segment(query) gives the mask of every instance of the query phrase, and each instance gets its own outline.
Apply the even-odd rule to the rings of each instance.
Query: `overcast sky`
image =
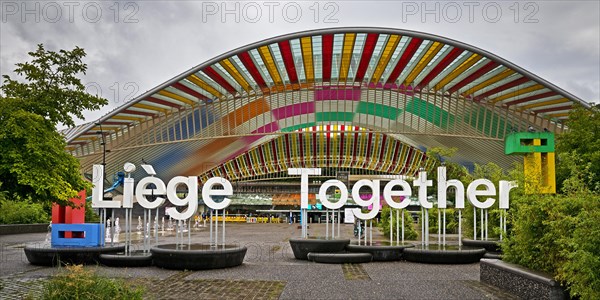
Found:
[[[70,49],[78,45],[87,51],[88,74],[83,78],[92,91],[95,86],[110,103],[100,111],[85,113],[86,120],[78,120],[77,124],[92,121],[121,105],[132,96],[138,95],[209,59],[241,46],[283,34],[320,28],[354,26],[385,27],[415,30],[451,38],[487,50],[524,68],[588,102],[600,102],[600,1],[470,1],[466,2],[424,1],[350,1],[324,2],[306,1],[284,2],[228,1],[91,1],[85,2],[65,1],[8,1],[0,0],[0,73],[12,75],[14,64],[29,59],[26,53],[42,42],[49,50]]]

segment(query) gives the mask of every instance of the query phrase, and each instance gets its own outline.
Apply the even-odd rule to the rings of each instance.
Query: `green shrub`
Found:
[[[505,260],[536,270],[547,272],[554,275],[556,279],[568,287],[571,296],[586,299],[600,299],[600,242],[600,196],[587,192],[580,192],[569,195],[521,195],[513,197],[509,217],[511,228],[508,237],[502,245]]]
[[[446,234],[458,233],[458,211],[453,208],[446,208]],[[435,205],[434,208],[428,210],[429,214],[429,233],[433,233],[437,234],[438,230],[438,209]],[[442,208],[440,216],[440,220],[443,221],[443,210]],[[441,232],[442,228],[439,230],[441,234]],[[464,219],[464,213],[463,216]]]
[[[0,224],[22,224],[45,223],[49,223],[50,219],[49,214],[44,208],[42,204],[29,201],[23,201],[1,200],[0,198],[0,211],[3,211],[0,215]]]
[[[88,223],[96,223],[100,222],[100,218],[98,214],[96,214],[94,210],[91,206],[91,201],[86,201],[85,212],[85,222]]]
[[[417,240],[417,232],[413,225],[413,220],[410,214],[411,213],[404,209],[404,227],[405,235],[404,233],[405,240]],[[390,207],[384,207],[381,212],[381,219],[378,225],[383,232],[385,236],[389,237],[390,233],[390,222],[389,218],[390,212]],[[396,226],[397,222],[401,228],[401,221],[396,218],[396,212],[394,212],[393,218],[394,224],[391,225]],[[395,240],[398,233],[396,230],[397,227],[394,227],[393,239]]]
[[[130,286],[122,279],[113,279],[100,276],[89,270],[85,270],[80,264],[75,266],[68,266],[64,271],[50,279],[44,286],[41,299],[108,299],[142,299],[144,291],[140,288],[134,288]]]

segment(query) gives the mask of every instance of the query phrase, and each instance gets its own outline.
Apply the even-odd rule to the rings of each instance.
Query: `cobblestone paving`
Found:
[[[313,299],[511,299],[513,296],[479,281],[479,264],[453,265],[418,264],[404,261],[394,262],[376,262],[352,265],[319,264],[295,259],[289,244],[289,238],[299,236],[302,232],[297,226],[285,224],[227,224],[227,243],[245,246],[248,250],[243,265],[233,268],[183,272],[152,267],[138,268],[114,268],[102,266],[86,266],[97,271],[99,275],[124,279],[128,282],[146,288],[146,299]],[[46,233],[0,236],[0,288],[0,299],[26,299],[30,294],[34,299],[41,292],[43,281],[59,272],[59,268],[33,266],[27,260],[21,245],[39,243],[45,239]],[[207,243],[210,237],[205,227],[191,233],[193,243]],[[327,224],[311,224],[309,231],[311,236],[325,235]],[[342,225],[340,237],[353,239],[353,224]],[[161,236],[159,243],[166,244],[175,242],[174,234]],[[374,239],[386,240],[380,232],[374,233]],[[142,247],[138,240],[134,246]]]
[[[42,292],[43,285],[44,279],[36,278],[37,279],[23,278],[0,278],[0,299],[4,300],[23,299],[38,299]]]
[[[343,263],[342,268],[344,274],[344,278],[347,280],[371,280],[371,279],[366,271],[361,264],[344,264]]]
[[[133,281],[134,285],[142,286],[146,288],[145,298],[150,299],[278,299],[285,287],[285,282],[281,281],[253,280],[236,280],[214,279],[193,279],[189,280],[184,278],[194,272],[181,272],[162,280],[139,278]]]

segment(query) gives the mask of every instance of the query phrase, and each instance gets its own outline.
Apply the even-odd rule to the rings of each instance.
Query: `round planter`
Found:
[[[137,251],[132,251],[127,256],[124,252],[107,254],[100,254],[100,262],[104,265],[112,267],[146,267],[152,265],[152,254],[149,252],[144,252],[139,250]]]
[[[368,253],[315,253],[311,252],[307,254],[308,260],[320,263],[342,264],[347,263],[366,263],[371,262],[373,258],[372,254]]]
[[[165,269],[188,270],[200,270],[226,268],[242,265],[247,249],[248,248],[235,245],[225,245],[225,248],[221,245],[217,247],[212,247],[207,244],[194,244],[188,245],[165,244],[156,246],[151,248],[152,258],[154,265]]]
[[[24,250],[27,258],[30,263],[36,265],[51,266],[55,266],[59,264],[97,264],[99,261],[99,256],[103,254],[123,252],[125,248],[124,244],[119,246],[91,247],[54,247],[26,246]]]
[[[373,261],[397,261],[402,259],[403,255],[405,249],[415,247],[414,244],[407,243],[403,244],[395,245],[395,243],[391,245],[389,243],[378,243],[374,245],[362,245],[350,244],[345,247],[348,252],[359,253],[369,253],[373,256]]]
[[[487,252],[490,252],[497,253],[501,252],[501,248],[499,240],[478,240],[466,239],[462,239],[462,242],[464,246],[480,248],[485,248]]]
[[[484,248],[478,248],[451,246],[445,246],[431,245],[428,247],[421,247],[420,245],[413,248],[408,248],[404,249],[404,259],[413,262],[447,264],[465,264],[478,262],[486,252]]]
[[[350,243],[350,239],[336,239],[314,238],[309,238],[305,239],[301,238],[289,239],[292,250],[296,259],[304,260],[308,259],[307,255],[311,252],[316,253],[337,253],[343,251],[348,244]]]

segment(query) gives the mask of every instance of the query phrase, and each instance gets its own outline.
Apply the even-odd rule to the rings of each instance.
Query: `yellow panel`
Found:
[[[282,81],[279,73],[275,64],[274,58],[272,56],[268,47],[269,46],[263,46],[257,49],[264,63],[267,68],[269,73],[275,84],[280,85],[278,84],[282,84]]]
[[[165,96],[179,101],[185,103],[189,105],[192,105],[196,103],[196,102],[179,95],[165,90],[161,90],[160,92],[159,90],[159,94]]]
[[[560,113],[556,114],[550,114],[547,116],[557,118],[564,117],[568,117],[569,115],[569,113]]]
[[[381,149],[380,150],[381,142],[381,138],[380,140],[381,135],[377,134],[376,133],[374,143],[371,148],[367,150],[369,151],[370,150],[370,154],[371,162],[368,167],[370,169],[374,169],[378,162],[379,156],[378,154]]]
[[[489,102],[493,104],[494,103],[507,99],[521,95],[531,92],[539,90],[544,88],[545,87],[539,84],[534,85],[526,88],[520,89],[495,98],[490,100]]]
[[[412,159],[411,158],[413,157],[407,157],[407,159],[410,159],[411,159],[411,160],[411,164],[409,165],[408,172],[406,173],[410,174],[414,174],[418,171],[419,167],[419,165],[413,161],[415,161],[415,159]],[[414,158],[415,154],[414,151],[412,154]]]
[[[150,105],[139,103],[137,103],[132,106],[134,107],[151,110],[163,112],[167,112],[168,110],[163,108],[157,107]]]
[[[392,156],[394,152],[394,148],[397,144],[396,145],[396,141],[391,140],[393,141],[388,142],[388,145],[385,157],[385,161],[384,168],[382,169],[386,170],[388,169],[392,161]]]
[[[94,137],[79,137],[77,138],[76,138],[72,141],[87,141],[85,142],[92,140],[92,141],[98,139]]]
[[[222,93],[221,93],[210,85],[195,75],[191,75],[187,77],[188,80],[195,84],[209,93],[217,97],[217,98],[221,98],[222,97]]]
[[[379,81],[391,58],[393,53],[397,47],[401,37],[398,35],[391,35],[388,39],[387,43],[383,50],[381,55],[377,66],[372,77],[371,82],[376,83]]]
[[[342,50],[342,55],[340,67],[339,80],[342,81],[346,81],[350,65],[354,46],[356,35],[355,33],[347,33],[344,37],[344,42]]]
[[[562,98],[558,99],[549,101],[541,102],[523,106],[519,108],[520,111],[529,109],[539,107],[557,104],[569,102],[571,101],[566,98]]]
[[[444,45],[438,42],[434,42],[429,48],[426,53],[417,64],[416,66],[405,80],[403,84],[411,84],[421,72],[435,56],[442,48]]]
[[[240,171],[243,175],[244,176],[248,177],[251,176],[251,172],[249,167],[246,162],[246,160],[243,155],[238,157],[238,166],[241,166]]]
[[[307,82],[311,83],[314,82],[314,71],[313,62],[312,45],[312,41],[311,37],[304,37],[300,39],[301,43],[301,47],[302,51],[305,74]]]
[[[530,153],[524,156],[525,193],[530,194],[539,193],[552,194],[556,193],[555,162],[555,155],[553,151],[549,153]],[[533,145],[536,146],[542,145],[540,139],[533,139]]]
[[[101,126],[97,126],[90,129],[92,131],[104,131],[108,130],[115,131],[119,131],[120,127],[108,127],[106,126],[100,127]]]
[[[407,148],[405,145],[401,145],[402,148],[401,149],[399,156],[398,162],[393,172],[394,173],[396,174],[400,172],[404,166],[406,159],[408,146]]]
[[[551,193],[556,193],[556,185],[555,158],[555,154],[556,153],[552,152],[547,154],[546,159],[542,158],[543,167],[545,167],[545,171],[544,172],[546,175],[545,181],[545,185],[548,187],[546,191],[546,192]]]
[[[515,73],[515,71],[508,69],[507,69],[487,80],[479,84],[468,90],[463,94],[468,95],[469,95],[474,93],[509,76]]]
[[[453,80],[467,70],[476,63],[482,59],[482,58],[483,57],[478,54],[473,54],[465,61],[453,71],[440,81],[435,87],[436,91],[437,90],[443,89],[442,88]]]
[[[120,120],[140,121],[143,121],[144,119],[144,118],[128,116],[123,116],[117,115],[119,116],[115,116],[111,117],[111,119]]]
[[[250,92],[250,87],[248,83],[238,71],[234,66],[229,59],[225,59],[219,62],[219,63],[236,81],[246,92]]]

